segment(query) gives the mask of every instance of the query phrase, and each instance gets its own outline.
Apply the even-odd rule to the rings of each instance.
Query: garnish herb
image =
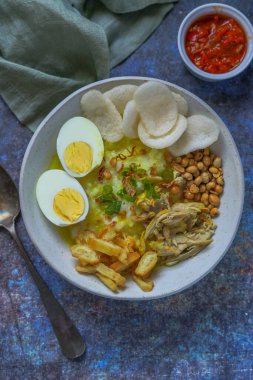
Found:
[[[135,188],[137,188],[137,182],[134,178],[130,178],[129,181],[131,185]]]
[[[134,202],[135,198],[132,196],[128,195],[125,189],[124,188],[120,190],[117,194],[117,195],[123,199],[128,202]]]
[[[113,189],[111,185],[104,185],[103,188],[102,192],[98,198],[96,200],[101,203],[105,203],[106,205],[105,209],[104,209],[106,214],[109,215],[117,214],[120,211],[122,202],[118,200],[117,196],[113,193]]]
[[[145,169],[143,169],[136,164],[137,163],[132,163],[129,167],[125,167],[121,174],[124,178],[127,174],[128,175],[132,174],[139,178],[145,176],[147,173]]]
[[[148,198],[159,199],[160,197],[159,193],[155,190],[155,185],[151,182],[149,180],[145,179],[146,180],[142,180],[142,184],[145,191],[146,195]]]
[[[113,201],[108,204],[108,206],[106,206],[105,211],[105,212],[107,215],[111,215],[119,213],[119,210],[120,212],[122,202],[120,201]]]

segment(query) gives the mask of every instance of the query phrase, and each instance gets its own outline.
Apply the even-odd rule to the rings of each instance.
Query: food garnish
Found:
[[[104,185],[103,188],[102,193],[96,198],[96,202],[101,203],[105,206],[104,210],[107,215],[111,215],[116,214],[120,211],[122,201],[118,200],[118,197],[113,193],[113,189],[111,185]]]
[[[178,176],[185,180],[186,182],[184,194],[184,198],[189,201],[193,200],[198,202],[201,201],[208,209],[212,217],[216,217],[219,213],[220,197],[223,192],[224,181],[223,176],[222,161],[220,157],[212,153],[208,147],[203,150],[199,150],[177,158],[173,159],[171,163],[172,167],[178,172]]]

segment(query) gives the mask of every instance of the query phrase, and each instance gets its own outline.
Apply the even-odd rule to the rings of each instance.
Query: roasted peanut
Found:
[[[180,165],[175,163],[174,165],[173,163],[173,168],[177,171],[181,173],[184,173],[185,171],[185,169]]]
[[[206,186],[206,190],[209,191],[215,188],[215,186],[216,186],[214,182],[210,181],[212,182],[207,183]]]
[[[211,217],[214,217],[219,215],[219,211],[218,208],[214,207],[210,210],[210,213]]]
[[[200,187],[196,186],[194,183],[190,186],[189,191],[194,194],[199,193],[199,188]]]
[[[203,162],[198,162],[197,165],[198,168],[201,172],[203,170],[205,166],[204,166]]]
[[[189,201],[193,200],[197,202],[201,201],[205,206],[209,213],[213,217],[219,214],[218,208],[220,203],[220,194],[222,194],[224,182],[223,177],[222,162],[221,158],[212,153],[209,148],[205,148],[173,159],[172,164],[173,168],[180,173],[180,178],[186,180],[186,189],[184,193],[184,198]],[[178,194],[183,191],[175,184],[170,190],[172,194]]]
[[[197,168],[196,172],[193,173],[193,175],[195,178],[199,176],[200,174],[199,170]]]
[[[206,185],[202,184],[201,184],[199,188],[200,189],[200,193],[204,193],[206,190]]]
[[[181,166],[185,167],[184,168],[188,166],[189,164],[189,159],[186,157],[184,157],[181,162]]]
[[[221,176],[216,179],[216,183],[221,186],[225,185],[224,184],[224,181],[222,177]]]
[[[198,170],[196,166],[195,165],[191,165],[193,166],[190,166],[186,168],[186,172],[193,174]]]
[[[208,183],[210,179],[210,174],[208,172],[204,172],[201,174],[202,178],[202,182],[206,184],[207,183]]]
[[[213,174],[215,174],[219,173],[218,169],[215,167],[213,166],[209,168],[209,172]]]
[[[175,195],[178,195],[181,191],[180,187],[178,185],[174,185],[170,188],[170,192]]]
[[[187,190],[184,194],[184,197],[188,200],[193,200],[194,198],[194,194],[188,191]]]
[[[208,199],[211,205],[212,204],[214,206],[218,207],[220,203],[220,201],[219,197],[215,194],[210,194]]]
[[[204,203],[205,206],[208,206],[209,202],[208,201],[209,197],[208,193],[203,193],[201,197],[201,202]]]
[[[195,160],[193,159],[189,159],[189,164],[188,165],[190,166],[195,165]]]
[[[194,200],[197,202],[199,202],[201,199],[201,194],[200,193],[196,193],[194,196]]]
[[[204,156],[203,158],[203,162],[205,166],[209,167],[211,163],[210,157],[208,156]]]
[[[205,155],[203,156],[208,156],[210,153],[210,149],[209,148],[205,148],[203,154]]]
[[[202,182],[202,175],[201,177],[200,175],[196,177],[194,181],[195,185],[199,186]]]
[[[194,156],[194,158],[196,161],[200,161],[203,157],[203,153],[199,152],[196,152]]]
[[[222,163],[222,161],[220,157],[216,157],[213,162],[213,166],[217,168],[220,168]]]
[[[188,181],[192,180],[193,178],[192,174],[187,172],[183,174],[182,177]]]
[[[214,188],[214,190],[216,193],[221,194],[223,191],[223,187],[219,185],[216,185]]]

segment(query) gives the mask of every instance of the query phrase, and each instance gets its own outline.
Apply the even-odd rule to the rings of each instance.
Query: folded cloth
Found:
[[[159,24],[168,11],[172,9],[174,0],[58,0],[0,0],[0,94],[20,121],[34,131],[48,112],[65,97],[75,90],[89,83],[108,77],[110,68],[118,64],[136,49],[152,32]]]

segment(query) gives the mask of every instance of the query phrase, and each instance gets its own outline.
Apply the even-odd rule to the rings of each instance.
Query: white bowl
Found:
[[[42,122],[29,143],[22,165],[20,180],[20,197],[22,214],[29,235],[40,254],[50,266],[69,282],[84,290],[99,295],[116,299],[133,300],[144,300],[171,295],[189,287],[198,281],[214,268],[224,255],[230,246],[235,236],[241,216],[244,196],[244,185],[242,165],[236,146],[230,133],[220,118],[209,106],[196,96],[180,87],[165,81],[161,81],[174,91],[184,96],[188,100],[190,113],[202,113],[208,115],[216,121],[220,128],[219,140],[213,145],[212,149],[223,158],[223,163],[225,182],[224,194],[221,202],[220,215],[215,221],[218,227],[214,237],[214,242],[197,256],[171,268],[161,268],[155,276],[155,286],[152,292],[148,293],[142,292],[130,278],[127,282],[126,288],[118,294],[114,294],[109,290],[94,277],[78,274],[74,268],[74,261],[65,242],[61,238],[55,228],[42,214],[36,201],[35,190],[36,183],[39,177],[48,167],[50,161],[56,150],[56,139],[60,128],[68,119],[80,114],[80,100],[83,94],[92,88],[103,92],[121,84],[134,84],[139,85],[148,80],[154,80],[153,78],[135,77],[122,77],[109,79],[94,83],[80,89],[73,93],[56,106]]]
[[[245,15],[235,8],[225,4],[217,3],[210,3],[198,7],[194,9],[185,17],[180,26],[178,34],[178,48],[182,59],[184,63],[191,73],[197,77],[204,80],[209,81],[218,81],[228,79],[233,77],[239,74],[246,69],[252,60],[253,56],[253,26]],[[187,32],[189,28],[195,20],[203,16],[216,13],[230,16],[236,20],[243,28],[246,34],[247,38],[248,45],[246,54],[241,63],[234,69],[226,73],[220,74],[211,74],[199,69],[197,66],[192,63],[187,54],[185,48],[185,37]]]

